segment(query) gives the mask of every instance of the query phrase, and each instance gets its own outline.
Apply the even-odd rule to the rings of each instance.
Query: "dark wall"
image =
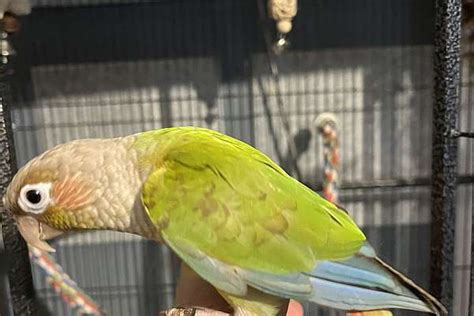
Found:
[[[175,0],[155,3],[109,6],[35,9],[31,15],[23,19],[22,33],[16,44],[20,53],[19,60],[23,66],[32,66],[50,64],[81,63],[205,56],[214,56],[222,61],[223,73],[238,75],[242,66],[241,62],[251,53],[262,52],[264,48],[256,0],[211,0],[207,1]],[[381,46],[432,44],[434,2],[429,0],[363,0],[355,2],[351,0],[331,1],[300,0],[299,12],[294,22],[294,30],[291,34],[292,50],[315,50],[339,47],[349,48]]]

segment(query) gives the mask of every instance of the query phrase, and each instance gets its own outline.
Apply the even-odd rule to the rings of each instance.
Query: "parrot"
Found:
[[[429,293],[379,258],[363,233],[344,208],[330,202],[288,174],[265,154],[249,144],[217,131],[198,127],[184,126],[152,130],[116,138],[79,139],[53,147],[26,163],[12,179],[3,198],[5,208],[15,219],[19,232],[30,246],[46,251],[55,251],[46,241],[67,233],[88,230],[110,230],[134,234],[166,245],[196,273],[213,286],[232,308],[235,316],[277,315],[284,303],[291,299],[348,311],[365,311],[385,309],[405,309],[442,315],[447,313],[445,307]]]

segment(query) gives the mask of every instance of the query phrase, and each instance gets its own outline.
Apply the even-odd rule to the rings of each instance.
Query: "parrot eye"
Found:
[[[50,193],[51,183],[39,183],[37,184],[30,184],[26,185],[21,189],[20,194],[18,201],[19,206],[26,212],[37,214],[43,213],[46,209],[50,202]]]
[[[37,190],[30,190],[26,192],[26,197],[29,202],[33,204],[37,204],[41,202],[42,196],[41,197],[41,192]]]

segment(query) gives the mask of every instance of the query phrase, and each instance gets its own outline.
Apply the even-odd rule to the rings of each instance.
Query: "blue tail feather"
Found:
[[[433,313],[437,315],[446,314],[446,309],[433,297],[406,277],[375,256],[375,252],[370,245],[366,243],[357,255],[344,261],[328,261],[320,262],[309,275],[314,288],[313,295],[309,300],[321,305],[347,310],[372,310],[394,308],[407,309]]]

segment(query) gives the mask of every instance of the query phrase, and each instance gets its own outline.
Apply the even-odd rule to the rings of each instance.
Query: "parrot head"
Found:
[[[19,231],[28,244],[45,251],[55,251],[46,241],[69,231],[84,230],[113,230],[148,235],[144,232],[152,226],[145,223],[143,212],[140,199],[141,177],[135,165],[134,156],[127,146],[127,142],[119,139],[100,140],[91,139],[76,141],[58,146],[33,159],[20,169],[11,182],[3,199],[4,206],[15,218]]]

